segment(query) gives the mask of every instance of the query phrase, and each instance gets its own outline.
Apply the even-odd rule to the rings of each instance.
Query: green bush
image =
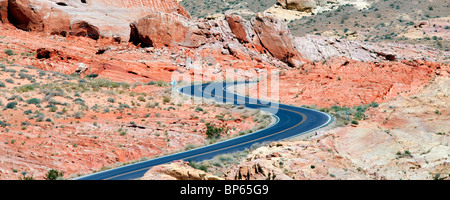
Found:
[[[37,105],[41,103],[41,100],[36,98],[33,98],[26,101],[28,104],[33,104]]]
[[[82,105],[85,105],[85,101],[84,100],[80,98],[77,98],[72,101],[76,104]]]
[[[170,98],[166,96],[164,96],[163,99],[163,103],[169,103],[170,102]]]
[[[10,49],[6,49],[5,51],[4,49],[4,53],[5,53],[10,56],[16,55],[16,53],[14,53],[14,51]]]
[[[35,86],[31,85],[23,85],[16,89],[17,91],[22,93],[25,92],[33,91],[35,88]]]
[[[93,88],[116,88],[120,87],[120,83],[115,82],[110,80],[104,79],[103,79],[97,78],[99,79],[94,79],[89,82],[89,85]],[[122,87],[123,85],[125,83],[122,83]]]
[[[142,102],[146,102],[146,98],[145,100],[144,96],[140,96],[139,95],[138,100]]]
[[[220,136],[224,133],[228,132],[228,129],[226,129],[223,127],[217,127],[213,124],[209,123],[206,123],[207,129],[206,134],[209,140],[210,139],[216,139],[220,138]]]
[[[63,177],[63,172],[58,172],[57,170],[53,169],[52,169],[48,171],[46,176],[45,179],[46,180],[57,180],[58,177]]]
[[[18,103],[15,101],[11,102],[10,102],[7,104],[5,109],[14,109]]]

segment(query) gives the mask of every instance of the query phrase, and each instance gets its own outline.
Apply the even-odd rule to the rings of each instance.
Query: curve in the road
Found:
[[[221,142],[183,152],[161,157],[138,163],[108,170],[78,178],[75,180],[128,180],[140,178],[152,167],[158,165],[168,163],[176,160],[199,161],[210,159],[217,155],[244,150],[251,147],[253,144],[266,142],[277,141],[297,136],[317,129],[327,125],[334,119],[331,116],[325,113],[309,109],[265,101],[258,99],[241,96],[227,90],[225,88],[235,85],[245,83],[243,82],[229,82],[227,83],[213,83],[192,85],[179,88],[178,92],[188,96],[210,99],[214,99],[219,102],[223,102],[232,103],[236,105],[243,105],[247,108],[264,110],[271,113],[277,118],[277,122],[273,125],[265,129],[249,134]]]

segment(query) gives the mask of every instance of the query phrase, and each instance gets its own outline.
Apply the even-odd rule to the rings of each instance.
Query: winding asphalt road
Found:
[[[211,83],[186,86],[178,89],[178,92],[188,96],[192,96],[209,99],[214,99],[219,102],[223,102],[232,103],[236,105],[243,105],[248,108],[255,109],[260,109],[272,113],[277,119],[277,123],[265,129],[249,134],[225,141],[183,152],[161,157],[138,163],[108,170],[93,174],[77,178],[76,180],[128,180],[137,179],[143,176],[151,167],[177,160],[196,161],[200,161],[210,159],[217,155],[244,150],[251,147],[253,144],[266,142],[277,141],[307,133],[327,125],[334,119],[331,116],[322,112],[299,107],[292,106],[250,98],[235,94],[226,90],[227,87],[242,84],[244,82],[229,82],[227,83]]]

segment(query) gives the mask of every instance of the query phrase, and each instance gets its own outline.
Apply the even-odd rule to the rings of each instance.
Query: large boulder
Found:
[[[319,2],[319,0],[277,0],[278,4],[282,6],[283,8],[291,10],[306,12],[310,12],[318,6]]]
[[[36,12],[43,9],[34,5],[31,5],[29,0],[9,0],[1,3],[6,7],[7,20],[18,28],[20,29],[29,31],[34,30],[39,31],[43,31],[44,28],[43,23],[43,15],[39,12]]]
[[[223,180],[222,178],[209,174],[202,170],[192,168],[187,162],[181,161],[177,161],[167,164],[160,165],[150,168],[140,180]]]
[[[358,41],[352,41],[330,37],[314,35],[307,35],[303,37],[295,37],[294,43],[298,51],[307,59],[314,61],[319,61],[334,57],[343,57],[362,62],[372,62],[381,60],[394,61],[400,59],[417,59],[411,55],[407,55],[390,48],[391,47],[383,47],[380,45],[363,43]]]
[[[200,29],[197,23],[192,21],[184,16],[174,13],[170,13],[152,12],[147,16],[138,20],[130,25],[131,29],[130,41],[137,45],[139,44],[143,47],[155,47],[159,48],[165,46],[175,46],[194,47],[198,47],[206,42],[206,34],[204,29]]]
[[[228,23],[230,28],[237,39],[242,43],[251,43],[253,35],[251,35],[251,25],[245,20],[240,16],[229,13],[225,14],[225,19]]]
[[[274,57],[286,63],[292,67],[301,67],[307,60],[303,59],[299,52],[295,47],[293,38],[287,25],[280,20],[275,18],[271,15],[266,13],[258,13],[256,17],[252,21],[253,28],[260,41],[262,46]]]

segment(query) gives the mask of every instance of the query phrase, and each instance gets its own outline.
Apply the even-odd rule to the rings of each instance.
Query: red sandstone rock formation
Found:
[[[253,27],[256,33],[264,48],[268,50],[272,56],[288,64],[293,67],[299,67],[303,65],[306,60],[302,59],[300,54],[297,50],[293,44],[293,37],[290,33],[289,28],[280,20],[275,18],[269,14],[265,13],[259,13],[252,21]]]
[[[96,39],[99,37],[119,37],[123,40],[128,40],[130,33],[130,29],[129,24],[134,21],[145,16],[150,12],[176,13],[188,18],[190,17],[186,10],[173,0],[155,0],[133,1],[118,0],[110,1],[103,0],[81,1],[70,0],[64,2],[53,0],[0,0],[0,17],[3,22],[9,22],[20,29],[28,31],[37,31],[44,32],[48,34],[58,34],[65,35],[73,31],[73,35],[80,35],[79,28],[87,29],[89,33],[81,34]],[[90,30],[97,32],[93,36]]]
[[[252,40],[252,36],[249,35],[248,30],[246,26],[246,21],[240,16],[239,15],[227,14],[225,17],[228,23],[230,28],[237,39],[242,43],[250,43]]]
[[[137,45],[139,44],[143,47],[155,47],[160,48],[164,46],[175,46],[198,47],[206,42],[206,38],[205,33],[200,30],[198,26],[187,18],[179,14],[169,13],[153,12],[147,16],[138,20],[130,25],[131,29],[131,34],[130,41]]]

